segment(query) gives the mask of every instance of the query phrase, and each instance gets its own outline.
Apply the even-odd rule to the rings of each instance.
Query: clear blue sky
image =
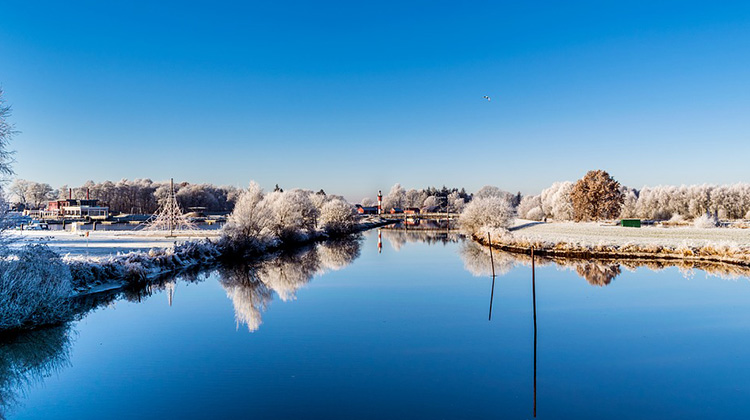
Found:
[[[58,185],[142,177],[242,185],[254,178],[264,186],[300,187],[344,194],[353,201],[399,181],[407,188],[446,184],[474,190],[486,184],[533,194],[557,180],[576,180],[589,169],[604,168],[625,185],[750,182],[750,2],[635,1],[631,2],[472,2],[300,2],[266,1],[243,6],[221,2],[116,5],[112,2],[5,2],[0,8],[0,82],[14,111],[13,121],[21,132],[14,140],[17,177]]]

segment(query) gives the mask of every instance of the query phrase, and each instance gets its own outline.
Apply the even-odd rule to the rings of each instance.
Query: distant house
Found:
[[[399,208],[391,208],[390,213],[393,214],[399,214],[404,213],[403,209]]]
[[[47,208],[40,216],[44,219],[83,219],[104,220],[109,217],[109,208],[105,206],[99,206],[97,199],[88,199],[84,200],[76,199],[66,199],[62,200],[49,201]]]
[[[357,212],[360,214],[377,214],[377,210],[378,210],[376,206],[370,206],[366,207],[359,205],[357,205]]]
[[[404,211],[405,214],[418,214],[420,213],[420,209],[415,207],[408,207],[410,208],[405,208]]]

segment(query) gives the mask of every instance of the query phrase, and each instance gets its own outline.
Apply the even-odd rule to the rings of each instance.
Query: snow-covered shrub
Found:
[[[460,224],[463,230],[472,235],[479,234],[483,234],[491,230],[500,229],[507,229],[510,225],[515,215],[513,207],[509,198],[495,197],[487,197],[485,198],[475,198],[466,206],[459,219]]]
[[[530,219],[529,214],[530,211],[535,208],[539,208],[538,209],[539,216],[534,216],[538,217],[530,220],[541,220],[543,216],[541,196],[539,195],[532,196],[524,196],[519,204],[517,209],[518,217],[524,219]]]
[[[694,226],[700,228],[714,228],[718,226],[718,220],[715,215],[709,214],[711,213],[707,213],[695,219]]]
[[[27,245],[12,254],[4,256],[0,263],[0,319],[0,329],[9,329],[34,325],[40,325],[58,322],[67,319],[70,315],[68,299],[72,291],[70,271],[57,254],[44,245]]]
[[[674,213],[670,219],[669,220],[670,223],[680,223],[684,221],[684,217],[678,213]]]
[[[325,203],[322,207],[319,220],[319,225],[327,232],[334,234],[338,234],[350,232],[355,222],[354,215],[355,211],[353,206],[345,201],[340,199],[335,199]]]
[[[536,221],[540,221],[544,219],[544,214],[541,208],[542,207],[534,207],[526,213],[526,215],[525,219],[530,220]]]

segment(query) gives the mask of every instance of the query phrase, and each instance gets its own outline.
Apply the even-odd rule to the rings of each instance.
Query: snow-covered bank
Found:
[[[135,231],[88,231],[88,237],[86,233],[63,231],[32,231],[27,230],[10,233],[11,238],[16,239],[15,245],[32,244],[45,244],[58,253],[64,256],[68,255],[72,257],[88,256],[93,257],[108,257],[120,253],[125,253],[135,251],[148,251],[155,248],[165,249],[191,241],[205,239],[217,240],[220,236],[222,231],[214,230],[208,230],[178,231],[174,237],[169,237],[163,232]]]
[[[491,232],[493,247],[513,252],[529,253],[532,246],[538,255],[581,258],[606,258],[611,257],[675,259],[697,261],[712,261],[750,266],[750,229],[724,228],[666,227],[649,226],[640,228],[629,228],[603,225],[595,223],[547,223],[519,220],[506,233],[501,229]],[[488,241],[486,233],[473,233],[474,239],[484,244]]]

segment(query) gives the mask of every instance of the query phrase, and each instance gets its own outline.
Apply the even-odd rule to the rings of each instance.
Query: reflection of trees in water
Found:
[[[297,290],[306,284],[315,276],[323,273],[328,270],[337,270],[349,264],[360,255],[360,244],[358,239],[328,241],[293,252],[283,253],[274,258],[257,262],[226,265],[219,270],[220,282],[234,306],[237,325],[246,325],[250,332],[257,330],[262,322],[262,315],[272,300],[274,291],[283,301],[294,300]]]
[[[70,324],[66,325],[21,333],[11,336],[0,337],[0,419],[3,419],[8,412],[18,405],[18,398],[24,395],[30,387],[69,365],[69,358],[71,338]]]
[[[476,277],[492,275],[492,264],[490,259],[489,248],[481,245],[474,241],[466,240],[462,246],[460,252],[466,270]],[[506,252],[500,252],[493,250],[493,257],[496,275],[503,275],[510,271],[515,265],[518,260],[514,255]]]
[[[359,240],[330,240],[319,244],[317,249],[320,262],[321,268],[331,270],[338,270],[350,264],[360,256],[360,244]]]
[[[597,259],[587,260],[572,258],[555,258],[540,256],[536,256],[536,265],[540,266],[553,264],[558,267],[574,271],[592,285],[597,286],[605,286],[610,284],[624,269],[632,271],[644,267],[654,271],[658,271],[676,266],[685,278],[689,279],[698,271],[725,279],[750,278],[750,268],[733,264],[693,261],[658,259]],[[475,276],[491,276],[491,268],[488,249],[473,241],[466,240],[461,250],[461,255],[466,270]],[[513,253],[499,250],[492,250],[495,261],[495,270],[497,274],[503,274],[507,272],[515,265],[531,266],[531,259],[529,255]]]
[[[380,230],[383,238],[389,242],[391,246],[396,252],[400,251],[401,247],[407,243],[426,243],[429,245],[455,243],[462,241],[462,234],[455,232],[447,232],[425,231],[414,230],[414,231],[395,229],[384,229]]]
[[[576,265],[575,269],[578,274],[589,282],[589,284],[596,286],[605,286],[611,283],[614,278],[621,273],[620,266],[617,264],[607,265],[609,264],[600,264],[593,262],[589,262]]]

